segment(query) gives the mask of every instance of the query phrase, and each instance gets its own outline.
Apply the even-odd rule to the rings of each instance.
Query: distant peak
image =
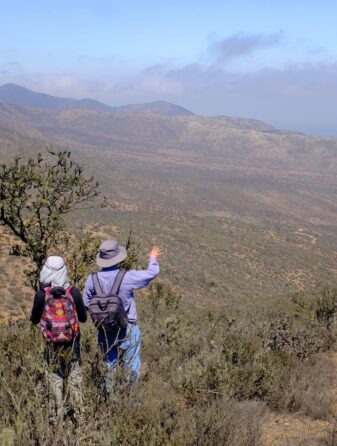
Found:
[[[97,111],[110,112],[120,112],[140,113],[144,112],[167,116],[191,116],[195,114],[187,109],[181,106],[162,100],[152,102],[137,104],[132,104],[119,107],[113,107],[88,97],[80,99],[66,98],[58,97],[43,93],[34,91],[25,87],[12,83],[8,83],[0,86],[0,101],[22,107],[37,108],[61,111],[78,108],[84,108]]]
[[[26,91],[32,91],[27,88],[13,83],[7,83],[0,86],[0,89],[8,89]]]
[[[187,109],[179,105],[175,104],[165,101],[161,100],[161,101],[148,102],[146,103],[130,104],[118,107],[115,107],[115,111],[127,112],[134,113],[154,113],[159,115],[170,116],[192,116],[195,114]]]

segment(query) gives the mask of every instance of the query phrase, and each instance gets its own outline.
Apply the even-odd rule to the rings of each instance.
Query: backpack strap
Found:
[[[127,271],[125,270],[119,270],[116,277],[111,290],[110,294],[113,295],[118,295],[119,290],[122,282]]]
[[[98,279],[98,277],[97,273],[93,273],[92,276],[93,283],[94,289],[95,294],[98,294],[103,295],[103,292],[100,283]]]
[[[67,301],[70,301],[75,310],[76,311],[77,311],[76,304],[76,303],[71,293],[73,287],[69,286],[66,289],[65,298],[69,300]]]

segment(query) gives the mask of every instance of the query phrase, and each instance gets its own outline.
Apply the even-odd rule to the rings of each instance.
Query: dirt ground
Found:
[[[337,426],[336,422],[337,416],[337,353],[326,353],[321,355],[331,366],[331,376],[329,392],[332,402],[332,411],[336,418],[330,421],[316,420],[296,414],[288,415],[271,413],[267,416],[262,428],[262,434],[260,442],[260,446],[332,446],[337,445]]]

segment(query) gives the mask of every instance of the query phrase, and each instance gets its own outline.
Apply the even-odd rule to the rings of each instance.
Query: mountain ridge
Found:
[[[157,113],[169,116],[187,116],[194,115],[194,113],[181,106],[164,101],[159,101],[147,103],[132,104],[121,106],[110,106],[104,103],[88,98],[77,99],[60,97],[34,91],[16,84],[8,83],[0,86],[0,101],[23,107],[60,111],[72,109],[89,109],[104,112],[128,112],[141,113],[146,112],[153,113]]]
[[[124,111],[110,112],[85,109],[52,110],[17,106],[0,102],[0,151],[2,162],[6,162],[15,154],[32,155],[50,148],[71,150],[75,159],[85,166],[88,173],[98,178],[106,194],[114,205],[114,212],[103,211],[98,216],[98,210],[84,217],[87,222],[99,222],[98,232],[102,225],[115,225],[124,231],[133,228],[142,240],[159,239],[168,252],[167,273],[182,291],[188,277],[193,277],[193,294],[208,293],[221,299],[231,293],[236,296],[250,294],[260,290],[264,293],[282,293],[290,289],[312,287],[320,280],[328,281],[337,276],[333,271],[336,257],[333,247],[337,228],[337,215],[335,174],[337,167],[337,138],[323,138],[281,131],[263,122],[244,118],[193,116],[169,116],[158,113]],[[219,270],[218,277],[211,277],[204,272],[208,270]],[[244,286],[243,277],[252,282],[254,288]],[[309,234],[318,242],[312,245]],[[200,249],[207,254],[201,258]]]
[[[214,165],[217,169],[222,166],[235,166],[253,171],[254,166],[260,170],[283,169],[312,172],[318,171],[333,172],[337,167],[337,138],[328,138],[309,136],[300,133],[281,131],[267,124],[257,120],[244,118],[194,116],[171,116],[153,113],[111,112],[83,109],[50,110],[24,107],[0,102],[0,124],[5,127],[21,131],[31,137],[45,140],[51,143],[70,146],[83,145],[104,149],[134,151],[138,153],[161,155],[162,161],[169,158],[186,164],[203,165]]]

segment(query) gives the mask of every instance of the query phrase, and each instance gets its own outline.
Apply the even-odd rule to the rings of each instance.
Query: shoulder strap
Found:
[[[66,289],[65,298],[69,301],[70,301],[76,312],[76,304],[75,300],[72,295],[71,290],[72,292],[72,287],[70,286],[69,285]]]
[[[119,290],[122,282],[127,271],[123,270],[119,270],[116,277],[111,290],[110,294],[113,295],[118,295]]]
[[[103,295],[103,292],[101,286],[99,282],[97,273],[93,273],[92,276],[93,284],[95,293],[98,294]]]

